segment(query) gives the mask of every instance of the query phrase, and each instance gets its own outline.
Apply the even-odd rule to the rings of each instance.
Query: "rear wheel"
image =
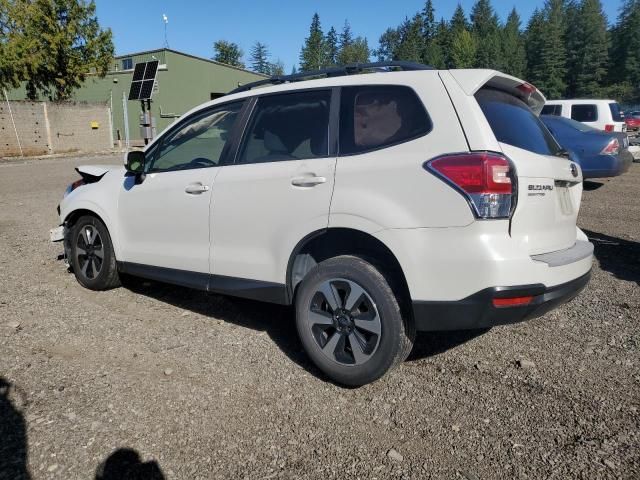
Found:
[[[299,336],[306,351],[316,365],[335,382],[351,386],[359,386],[375,381],[396,365],[404,360],[413,346],[414,333],[408,320],[403,319],[398,301],[385,278],[373,265],[357,257],[341,256],[321,262],[304,278],[296,297],[296,319]]]
[[[85,287],[94,290],[106,290],[120,285],[115,256],[107,228],[98,218],[91,216],[82,216],[74,225],[70,233],[71,237],[70,241],[71,253],[70,262],[78,282]]]

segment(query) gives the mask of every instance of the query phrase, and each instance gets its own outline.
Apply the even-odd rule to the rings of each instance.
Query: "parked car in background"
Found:
[[[547,101],[541,112],[542,115],[551,115],[569,118],[606,132],[622,132],[626,131],[626,123],[620,108],[617,102],[613,100],[575,99],[571,100],[557,100]]]
[[[640,111],[633,111],[626,114],[625,118],[625,122],[627,127],[627,131],[636,131],[640,130]]]
[[[569,152],[572,159],[580,165],[585,179],[617,176],[627,171],[633,161],[633,157],[628,149],[629,141],[626,133],[604,132],[574,120],[551,115],[540,115],[542,121],[563,148]]]

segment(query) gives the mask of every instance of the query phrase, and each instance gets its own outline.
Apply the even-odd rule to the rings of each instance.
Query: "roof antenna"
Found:
[[[168,49],[169,47],[167,32],[167,29],[168,19],[167,15],[163,13],[162,18],[164,25],[164,48]]]

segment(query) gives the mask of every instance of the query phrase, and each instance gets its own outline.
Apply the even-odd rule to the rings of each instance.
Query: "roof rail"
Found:
[[[274,85],[326,77],[326,78],[344,76],[362,73],[366,71],[385,71],[398,70],[405,71],[428,70],[433,70],[434,67],[418,63],[405,61],[386,61],[384,62],[362,63],[353,63],[341,66],[287,75],[280,75],[242,85],[228,93],[228,95],[250,90],[259,86]]]

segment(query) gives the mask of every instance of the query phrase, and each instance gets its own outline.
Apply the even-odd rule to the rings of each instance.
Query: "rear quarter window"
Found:
[[[500,142],[515,146],[536,153],[546,155],[556,155],[561,149],[551,134],[541,121],[521,99],[499,90],[488,88],[483,88],[474,94],[496,138]]]
[[[571,106],[571,119],[581,122],[594,122],[598,120],[598,116],[597,105],[593,104],[575,104]]]
[[[414,91],[410,87],[391,85],[343,87],[341,95],[340,122],[340,155],[347,155],[358,154],[387,147],[415,139],[428,133],[432,127],[432,122],[422,102]]]

